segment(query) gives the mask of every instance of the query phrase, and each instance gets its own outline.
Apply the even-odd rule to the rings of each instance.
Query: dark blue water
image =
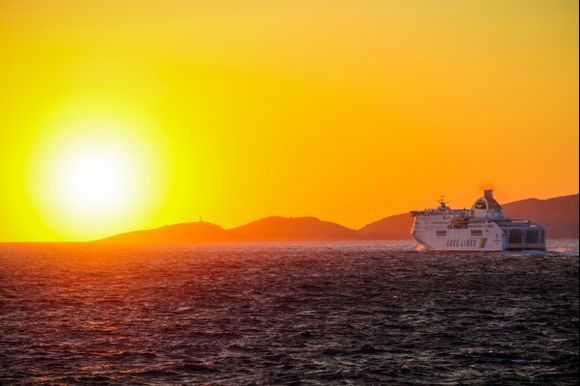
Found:
[[[549,253],[437,254],[413,251],[413,244],[399,243],[225,245],[156,249],[119,249],[73,245],[0,245],[0,384],[133,384],[137,385],[194,384],[240,385],[327,384],[578,384],[579,375],[578,241],[552,245]]]

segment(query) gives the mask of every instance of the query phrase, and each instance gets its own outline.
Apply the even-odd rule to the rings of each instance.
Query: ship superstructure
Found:
[[[443,199],[439,200],[438,208],[411,212],[415,220],[412,231],[412,235],[417,242],[428,250],[445,251],[491,251],[514,250],[545,250],[545,241],[546,237],[544,229],[541,225],[530,221],[511,219],[505,216],[499,203],[494,199],[492,190],[484,190],[484,195],[476,200],[470,209],[451,209]]]

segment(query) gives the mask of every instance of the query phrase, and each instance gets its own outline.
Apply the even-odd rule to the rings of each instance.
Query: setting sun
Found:
[[[160,155],[162,144],[160,137],[151,131],[147,135],[147,128],[143,122],[137,123],[103,111],[78,113],[79,108],[75,108],[75,112],[53,120],[56,127],[49,138],[40,138],[30,175],[30,189],[33,200],[38,210],[50,227],[67,234],[74,234],[78,237],[95,238],[153,217],[162,199],[166,175]]]
[[[53,184],[60,191],[60,195],[64,201],[76,210],[89,212],[105,210],[118,210],[129,204],[132,196],[131,191],[136,182],[131,180],[135,177],[132,173],[129,156],[121,154],[111,154],[105,149],[73,149],[70,155],[65,154],[64,158],[59,160],[59,164],[55,166],[55,180]]]

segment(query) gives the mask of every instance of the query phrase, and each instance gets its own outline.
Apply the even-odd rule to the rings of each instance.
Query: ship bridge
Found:
[[[480,217],[498,219],[502,219],[506,217],[503,214],[502,209],[500,205],[493,196],[493,189],[486,189],[483,196],[477,199],[474,203],[471,208],[474,217]]]

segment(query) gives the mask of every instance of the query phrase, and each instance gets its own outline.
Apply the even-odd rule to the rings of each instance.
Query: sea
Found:
[[[0,244],[0,385],[276,385],[577,385],[579,381],[579,267],[578,240],[551,241],[547,252],[458,253],[449,254],[419,251],[413,242],[260,243],[155,247],[116,247],[85,244]]]

